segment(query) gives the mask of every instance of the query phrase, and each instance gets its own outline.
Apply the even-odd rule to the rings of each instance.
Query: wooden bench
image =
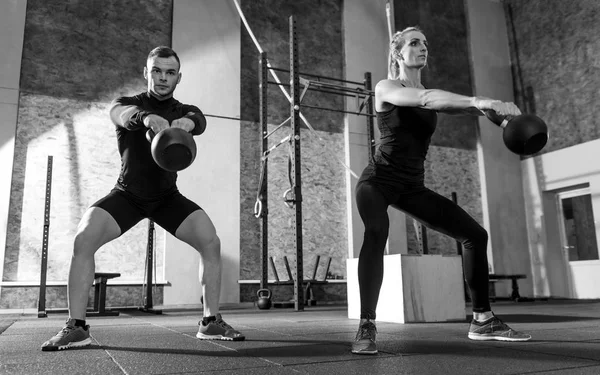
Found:
[[[518,302],[521,297],[519,293],[518,280],[521,279],[525,279],[526,275],[519,274],[511,275],[493,274],[489,274],[489,282],[490,300],[495,301],[496,298],[494,286],[496,282],[503,280],[511,280],[512,284],[512,291],[510,299]]]
[[[121,276],[121,273],[106,273],[98,272],[94,274],[94,304],[93,311],[86,312],[86,316],[118,316],[120,312],[116,311],[106,310],[105,306],[106,302],[106,298],[107,280]]]

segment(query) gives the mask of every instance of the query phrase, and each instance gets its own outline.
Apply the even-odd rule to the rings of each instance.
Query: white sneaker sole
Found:
[[[199,332],[198,332],[196,336],[198,339],[207,340],[212,340],[233,341],[242,341],[246,338],[244,337],[239,337],[233,338],[220,335],[206,335]]]
[[[90,345],[93,341],[89,337],[84,340],[77,342],[69,342],[68,344],[55,347],[42,347],[42,351],[53,351],[66,350],[72,348],[78,347],[82,347]]]
[[[353,354],[364,355],[374,355],[378,353],[378,351],[376,350],[372,351],[360,350],[353,350],[351,351]]]
[[[516,338],[497,336],[486,335],[471,333],[469,333],[468,336],[469,339],[479,341],[498,341],[517,342],[521,342],[528,341],[532,338],[530,336],[526,338]]]

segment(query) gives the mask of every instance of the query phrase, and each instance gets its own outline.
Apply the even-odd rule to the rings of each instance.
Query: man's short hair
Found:
[[[174,50],[167,46],[159,46],[155,48],[148,54],[147,61],[155,57],[168,58],[172,56],[176,59],[180,67],[181,65],[180,60],[177,54]]]

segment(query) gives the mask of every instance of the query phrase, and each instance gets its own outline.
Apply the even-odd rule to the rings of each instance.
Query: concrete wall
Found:
[[[175,97],[182,102],[195,104],[206,113],[235,117],[239,117],[240,101],[240,20],[232,2],[216,0],[174,0],[172,45],[182,61],[182,80],[175,93]],[[178,185],[182,193],[199,204],[211,218],[221,239],[223,268],[221,294],[221,303],[239,303],[239,295],[240,227],[240,121],[208,117],[207,122],[207,131],[196,139],[198,150],[196,161],[187,169],[179,174]],[[200,301],[201,289],[198,280],[199,253],[169,234],[166,239],[165,266],[165,277],[173,286],[165,289],[164,304],[170,306],[197,305]]]
[[[345,79],[361,82],[365,72],[371,72],[372,76],[373,86],[380,80],[387,78],[387,55],[389,39],[386,16],[385,1],[379,0],[345,0],[343,10],[343,34],[345,57]],[[359,176],[368,163],[368,138],[365,118],[349,114],[345,119],[346,159],[347,165]],[[364,228],[356,207],[355,196],[355,187],[358,180],[346,172],[347,192],[348,234],[348,258],[358,257],[363,240]],[[401,229],[397,231],[390,231],[390,254],[406,253],[406,242],[405,231]],[[405,228],[405,215],[394,210],[390,210],[390,226],[396,228]],[[353,100],[346,100],[346,110],[355,110],[355,104]]]
[[[600,24],[597,19],[600,12],[600,2],[593,0],[578,0],[570,3],[560,0],[506,0],[508,30],[515,81],[515,99],[530,111],[545,119],[550,127],[552,136],[542,153],[550,152],[600,138],[600,108],[597,104],[600,98],[600,37]]]
[[[4,260],[8,225],[10,192],[14,155],[14,148],[17,120],[19,89],[19,80],[21,68],[21,62],[27,1],[19,0],[9,0],[0,3],[0,50],[4,51],[0,55],[0,96],[0,158],[1,162],[0,167],[0,260]],[[2,281],[4,268],[2,263],[0,267],[0,281]]]
[[[343,113],[303,107],[301,112],[315,130],[315,134],[302,125],[301,132],[301,151],[304,278],[311,278],[317,255],[321,256],[317,276],[320,280],[325,277],[326,261],[331,257],[330,275],[341,277],[345,274],[346,242],[346,191],[345,170],[338,160],[344,160]],[[243,0],[240,5],[251,29],[273,67],[289,70],[290,63],[289,42],[289,16],[294,15],[300,72],[339,79],[343,78],[342,1],[298,0],[280,0],[275,8],[273,0]],[[241,262],[240,279],[245,280],[258,280],[261,272],[261,243],[262,219],[254,218],[253,211],[256,200],[261,164],[260,158],[261,132],[259,121],[258,69],[259,51],[243,26],[241,32],[241,116],[244,122],[241,128],[241,222]],[[267,186],[268,194],[268,249],[280,277],[288,279],[282,256],[287,256],[294,274],[296,254],[294,212],[283,203],[282,195],[290,186],[288,175],[288,144],[284,144],[271,153],[268,160]],[[278,86],[271,84],[267,88],[267,122],[271,131],[290,116],[290,105]],[[309,90],[303,98],[302,104],[343,110],[343,97]],[[290,127],[288,123],[269,137],[269,146],[273,146],[290,133]],[[277,76],[286,85],[289,80],[289,73],[278,71]],[[269,265],[269,278],[274,280],[274,273]],[[286,296],[275,295],[274,299],[280,300]],[[274,78],[269,74],[268,79],[274,83]],[[315,77],[303,76],[309,80]],[[315,30],[314,24],[321,26]]]
[[[532,293],[531,266],[529,254],[526,250],[527,240],[525,213],[525,200],[523,196],[520,157],[508,151],[502,141],[501,130],[483,117],[479,117],[479,136],[478,148],[481,176],[481,190],[485,227],[489,230],[490,240],[488,253],[495,273],[525,274],[529,277],[520,283],[521,294],[529,297]],[[473,75],[474,91],[476,95],[485,96],[513,102],[513,92],[508,39],[503,7],[499,2],[488,0],[466,0],[467,7]]]
[[[17,25],[2,35],[17,35],[23,32],[22,51],[1,56],[20,57],[20,72],[14,72],[13,79],[19,78],[19,103],[11,180],[9,215],[5,252],[3,259],[3,282],[12,284],[13,288],[4,288],[0,297],[3,308],[34,307],[37,299],[36,286],[39,282],[44,218],[45,188],[48,155],[53,155],[52,191],[48,256],[48,282],[62,286],[57,295],[47,297],[49,306],[59,299],[66,308],[66,283],[71,255],[73,237],[82,214],[92,203],[108,193],[116,181],[120,166],[115,131],[106,111],[111,100],[118,96],[136,94],[146,89],[142,73],[148,51],[158,44],[170,44],[171,0],[131,3],[125,13],[121,1],[90,1],[28,0],[24,25]],[[96,270],[108,272],[119,272],[123,275],[113,282],[141,285],[143,279],[147,232],[147,222],[143,221],[119,238],[103,247],[96,255]],[[129,305],[140,303],[140,290],[129,294]],[[157,231],[157,254],[163,250],[162,231]],[[162,255],[157,258],[157,268],[162,275]],[[2,25],[10,26],[20,17],[16,16]]]
[[[597,160],[600,156],[600,139],[555,151],[521,161],[523,172],[523,187],[526,200],[528,240],[529,252],[532,260],[533,282],[533,291],[536,296],[571,297],[567,288],[569,277],[564,259],[559,227],[560,221],[557,210],[557,192],[569,190],[581,185],[589,185],[592,201],[592,207],[595,223],[597,242],[600,237],[600,169],[596,163],[586,163],[581,160]],[[594,272],[587,272],[587,280],[578,286],[590,289],[589,293],[584,290],[580,290],[583,299],[597,293],[597,286],[600,281],[600,261],[588,261],[586,267]]]
[[[523,171],[528,235],[532,266],[534,294],[542,296],[569,296],[568,281],[570,277],[563,257],[559,235],[559,214],[556,209],[557,191],[571,189],[579,183],[589,183],[592,194],[592,201],[595,217],[598,217],[596,165],[582,161],[593,160],[600,132],[598,97],[600,85],[600,41],[596,36],[600,30],[596,15],[600,12],[600,3],[593,0],[584,0],[568,3],[558,0],[534,0],[528,1],[506,0],[505,6],[513,72],[515,101],[528,111],[536,114],[545,120],[550,130],[550,138],[548,144],[538,157],[522,161]],[[594,277],[590,277],[583,285],[592,286],[598,284]],[[581,298],[589,298],[591,294],[583,292]]]

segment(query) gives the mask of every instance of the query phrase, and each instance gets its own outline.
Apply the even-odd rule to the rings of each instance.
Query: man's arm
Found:
[[[194,122],[194,128],[191,132],[191,134],[196,135],[200,135],[205,131],[206,127],[206,119],[202,112],[198,107],[190,105],[183,105],[183,111],[187,114],[182,117],[187,118]]]
[[[110,108],[110,115],[111,121],[117,126],[125,127],[128,130],[136,130],[146,128],[143,121],[150,113],[140,108],[129,98],[121,97],[112,101]]]

